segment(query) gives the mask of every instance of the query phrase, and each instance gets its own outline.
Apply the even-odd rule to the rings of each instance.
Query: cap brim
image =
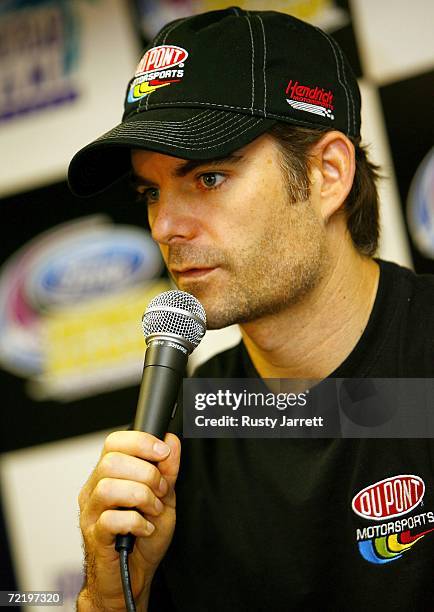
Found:
[[[223,157],[244,146],[272,127],[277,121],[255,116],[219,110],[190,108],[175,108],[173,109],[154,109],[134,115],[79,151],[73,158],[69,166],[68,177],[69,185],[73,193],[79,196],[93,195],[105,189],[130,170],[130,148],[141,148],[185,159],[214,159]]]

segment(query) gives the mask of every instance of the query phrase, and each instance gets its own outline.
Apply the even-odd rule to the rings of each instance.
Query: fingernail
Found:
[[[165,456],[166,455],[170,452],[170,447],[164,443],[162,442],[157,442],[153,444],[153,449],[155,453],[161,456]]]
[[[149,535],[150,534],[155,530],[155,526],[150,522],[148,521],[146,525],[146,531]]]
[[[162,502],[157,498],[156,497],[154,504],[154,508],[155,506],[156,511],[160,513],[163,510],[164,506]]]
[[[167,492],[168,488],[168,484],[166,480],[162,477],[161,477],[159,485],[159,492],[163,495],[165,495]]]

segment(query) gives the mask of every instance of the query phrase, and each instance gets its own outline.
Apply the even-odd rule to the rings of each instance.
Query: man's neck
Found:
[[[328,272],[313,291],[299,302],[274,315],[242,325],[241,330],[244,342],[250,357],[256,369],[262,378],[324,378],[332,373],[350,354],[362,335],[373,307],[378,286],[379,267],[372,259],[359,256],[353,248],[347,246],[342,249]]]

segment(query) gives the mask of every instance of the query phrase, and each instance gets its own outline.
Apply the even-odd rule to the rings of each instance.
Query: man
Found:
[[[149,46],[128,86],[123,123],[74,156],[68,180],[78,195],[92,194],[132,169],[135,187],[147,210],[153,236],[178,287],[195,295],[204,304],[210,329],[240,323],[242,344],[208,361],[196,375],[206,377],[318,378],[430,377],[434,374],[432,301],[434,282],[397,266],[372,259],[379,238],[375,171],[360,145],[360,95],[355,79],[338,45],[323,32],[286,15],[229,8],[169,23]],[[86,550],[86,581],[78,601],[78,610],[124,610],[114,535],[131,532],[138,537],[130,561],[133,592],[140,610],[378,610],[428,610],[434,607],[432,564],[434,549],[434,447],[431,440],[246,439],[182,440],[176,435],[168,433],[163,444],[147,433],[115,432],[107,438],[100,460],[80,494],[81,524]]]

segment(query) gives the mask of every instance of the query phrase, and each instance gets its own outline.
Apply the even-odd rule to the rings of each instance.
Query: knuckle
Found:
[[[101,513],[101,514],[98,519],[99,527],[107,531],[110,531],[112,520],[112,511],[110,510],[106,510]]]
[[[118,432],[111,432],[106,438],[104,444],[104,451],[107,453],[111,451],[111,449],[116,448],[118,441]]]
[[[130,512],[128,518],[128,531],[135,532],[136,532],[142,527],[145,520],[138,512],[134,511],[135,512]]]
[[[141,485],[134,487],[131,489],[131,495],[132,501],[135,505],[139,505],[145,503],[146,503],[147,497],[147,489],[146,485],[140,486]]]
[[[102,474],[109,474],[115,471],[119,464],[120,463],[119,458],[120,453],[114,452],[115,451],[110,451],[104,455],[100,462],[99,469]]]
[[[158,487],[160,480],[161,476],[160,472],[156,466],[150,463],[148,463],[148,476],[147,480],[154,486]]]
[[[111,482],[109,478],[102,478],[97,484],[94,491],[95,495],[98,500],[106,500],[110,495],[112,488]]]

